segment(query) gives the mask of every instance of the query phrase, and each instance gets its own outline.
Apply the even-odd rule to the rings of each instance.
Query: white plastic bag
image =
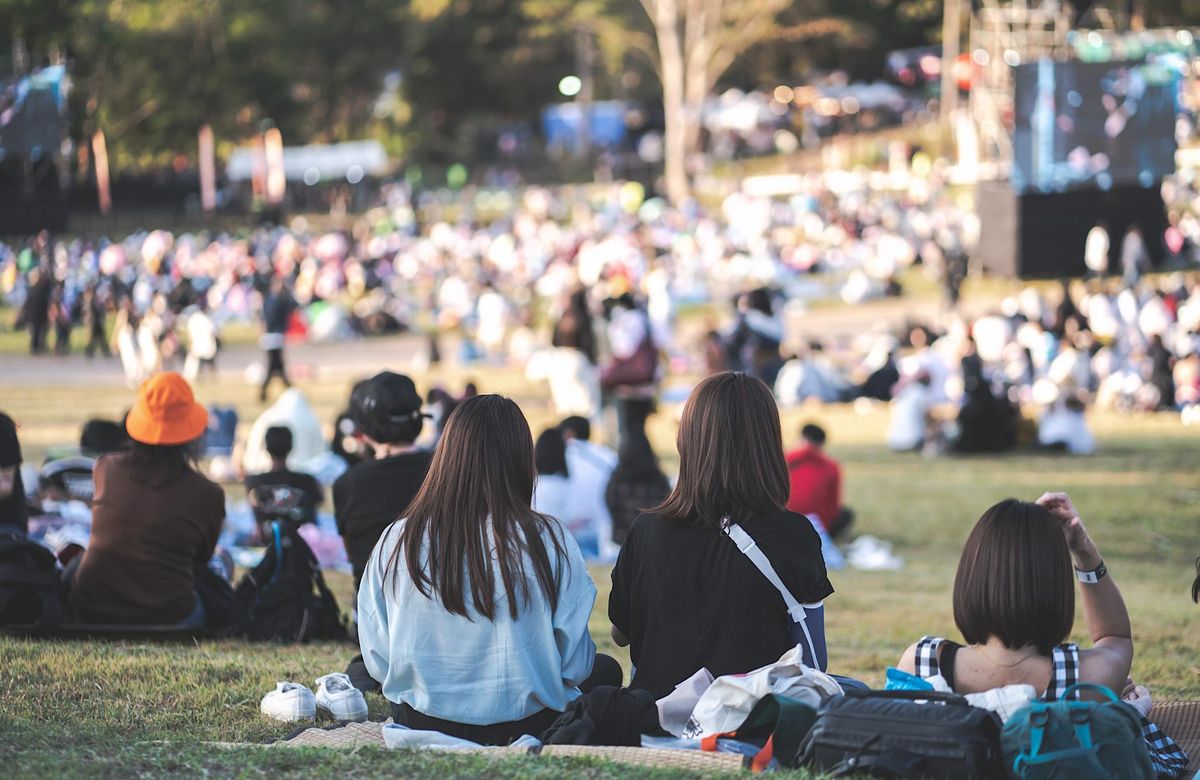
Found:
[[[656,702],[661,728],[676,737],[682,737],[697,703],[714,681],[713,676],[706,668],[702,668],[686,680],[677,685],[673,692]]]
[[[687,738],[701,738],[712,735],[732,732],[742,725],[760,699],[769,694],[785,696],[816,707],[828,697],[844,693],[841,686],[827,674],[803,665],[800,647],[794,647],[785,653],[778,661],[743,675],[728,675],[717,678],[701,697],[694,709],[683,736]]]

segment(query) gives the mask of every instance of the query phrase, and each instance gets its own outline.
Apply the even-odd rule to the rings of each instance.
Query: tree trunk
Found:
[[[675,0],[659,0],[655,5],[655,16],[654,21],[659,50],[665,126],[664,151],[665,179],[667,195],[672,204],[678,205],[690,197],[690,184],[687,173],[687,115],[685,101],[683,52],[679,36],[679,17]]]

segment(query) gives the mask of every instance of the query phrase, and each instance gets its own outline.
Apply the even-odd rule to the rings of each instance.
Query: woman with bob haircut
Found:
[[[805,517],[786,511],[789,483],[777,406],[769,388],[760,380],[744,373],[725,372],[709,377],[698,385],[685,404],[677,437],[680,465],[679,480],[664,502],[640,515],[630,527],[613,571],[609,612],[615,642],[629,646],[636,672],[630,687],[645,689],[661,698],[703,667],[716,676],[747,672],[775,661],[795,645],[790,637],[791,621],[782,595],[726,533],[734,524],[741,527],[764,555],[793,598],[806,606],[807,623],[820,655],[824,653],[822,601],[834,591],[827,578],[818,535]]]
[[[948,640],[927,637],[906,650],[900,662],[901,670],[927,677],[940,673],[951,687],[961,693],[979,692],[1010,684],[1027,684],[1055,699],[1066,686],[1054,670],[1071,665],[1076,671],[1074,682],[1098,683],[1118,692],[1125,688],[1133,657],[1130,620],[1123,598],[1069,497],[1063,493],[1045,493],[1035,504],[1008,498],[985,511],[967,539],[958,566],[953,593],[954,620],[966,643],[966,648]],[[1081,578],[1080,598],[1093,646],[1085,651],[1067,642],[1074,622],[1076,599],[1074,578]]]
[[[1033,503],[1008,498],[983,513],[964,545],[953,589],[953,615],[966,646],[928,635],[906,650],[898,665],[901,670],[925,678],[941,675],[952,690],[961,694],[981,692],[1008,685],[1029,685],[1047,701],[1057,700],[1075,683],[1097,683],[1120,695],[1143,715],[1143,733],[1159,776],[1176,777],[1189,762],[1176,745],[1145,719],[1151,705],[1149,692],[1129,679],[1134,652],[1129,614],[1121,594],[1068,494],[1048,491]],[[1093,647],[1085,649],[1067,641],[1075,621],[1075,578],[1080,581],[1080,599]]]
[[[541,734],[584,689],[600,684],[621,685],[621,671],[614,659],[597,655],[587,627],[596,592],[578,547],[559,522],[530,508],[535,485],[534,445],[527,421],[514,401],[495,395],[480,395],[462,402],[449,417],[428,474],[414,500],[382,535],[368,562],[358,594],[359,642],[366,666],[390,703],[395,722],[415,729],[434,730],[487,745],[504,745],[524,734]]]

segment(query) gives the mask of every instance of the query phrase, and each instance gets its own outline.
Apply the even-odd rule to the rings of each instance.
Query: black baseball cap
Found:
[[[419,436],[424,418],[429,416],[421,412],[422,400],[413,381],[407,376],[388,371],[384,371],[355,386],[350,399],[350,413],[358,429],[369,438],[382,443],[413,441]]]

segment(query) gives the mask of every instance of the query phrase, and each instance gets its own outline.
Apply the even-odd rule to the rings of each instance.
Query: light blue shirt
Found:
[[[397,576],[384,578],[385,567],[397,547],[402,520],[389,527],[376,546],[366,568],[358,594],[359,643],[366,666],[390,702],[407,704],[426,716],[467,724],[486,725],[520,720],[547,708],[561,711],[580,694],[577,686],[591,674],[596,650],[587,626],[597,592],[578,546],[556,521],[553,526],[566,553],[556,561],[549,536],[543,537],[559,589],[557,609],[552,610],[537,583],[532,562],[526,556],[525,565],[529,587],[529,604],[520,604],[517,619],[510,616],[497,565],[495,573],[496,612],[494,622],[476,613],[467,596],[467,609],[472,619],[449,613],[437,597],[424,596],[415,586],[401,556]]]

